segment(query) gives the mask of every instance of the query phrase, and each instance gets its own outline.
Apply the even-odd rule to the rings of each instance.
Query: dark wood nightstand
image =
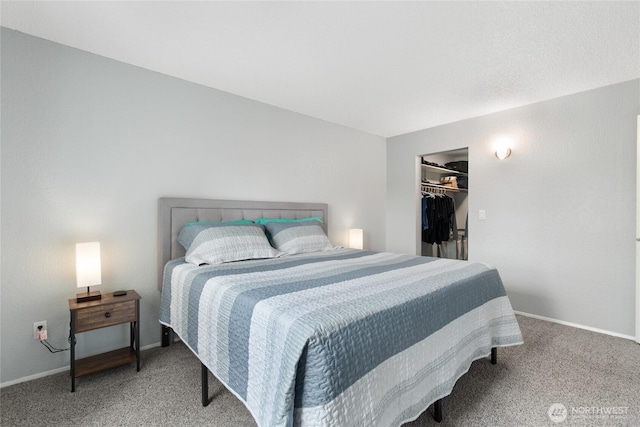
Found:
[[[77,303],[75,298],[69,299],[69,307],[71,319],[70,326],[70,341],[71,391],[75,392],[75,379],[79,377],[137,361],[137,371],[140,371],[140,339],[139,334],[140,326],[139,322],[140,314],[140,295],[134,290],[126,290],[127,294],[122,296],[115,296],[111,293],[103,294],[100,300]],[[130,346],[78,360],[75,360],[75,334],[130,322]]]

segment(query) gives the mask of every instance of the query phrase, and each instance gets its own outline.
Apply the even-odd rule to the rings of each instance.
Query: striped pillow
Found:
[[[315,252],[329,250],[334,248],[325,233],[319,221],[313,220],[312,221],[296,222],[270,222],[264,225],[269,234],[271,242],[276,249],[288,254],[293,254]]]
[[[271,246],[267,239],[262,226],[254,224],[255,225],[230,225],[205,228],[196,235],[186,253],[185,260],[190,263],[197,265],[206,264],[215,264],[252,259],[274,258],[283,254]]]
[[[176,240],[187,250],[189,249],[198,234],[205,229],[213,227],[227,226],[228,225],[253,224],[253,221],[247,220],[237,220],[233,221],[211,222],[189,222],[182,228]]]

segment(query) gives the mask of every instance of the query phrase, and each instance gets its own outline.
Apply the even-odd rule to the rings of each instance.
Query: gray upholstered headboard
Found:
[[[158,288],[162,290],[162,279],[164,266],[168,261],[185,255],[185,250],[177,241],[177,236],[184,225],[189,222],[200,221],[229,221],[243,219],[254,220],[263,217],[297,219],[312,216],[322,216],[325,232],[328,231],[328,204],[318,203],[270,202],[175,198],[160,198],[158,205],[159,212],[158,233]]]

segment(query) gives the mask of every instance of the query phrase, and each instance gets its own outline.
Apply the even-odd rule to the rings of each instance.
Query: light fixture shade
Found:
[[[349,247],[355,249],[363,249],[363,229],[350,229],[349,232]]]
[[[496,150],[496,157],[501,160],[503,160],[510,156],[511,152],[511,149],[509,148],[504,148]]]
[[[76,243],[76,267],[77,287],[87,287],[101,284],[101,270],[100,247],[100,242],[88,242],[84,243]]]
[[[513,144],[513,138],[508,135],[504,135],[497,138],[494,142],[495,154],[498,159],[503,160],[509,157],[511,153],[511,148]]]

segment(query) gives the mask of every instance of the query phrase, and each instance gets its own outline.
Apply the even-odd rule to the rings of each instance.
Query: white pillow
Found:
[[[185,260],[190,263],[197,265],[206,264],[215,264],[252,259],[274,258],[283,254],[271,246],[265,234],[262,226],[254,224],[252,225],[231,225],[206,228],[197,234],[186,253]]]

